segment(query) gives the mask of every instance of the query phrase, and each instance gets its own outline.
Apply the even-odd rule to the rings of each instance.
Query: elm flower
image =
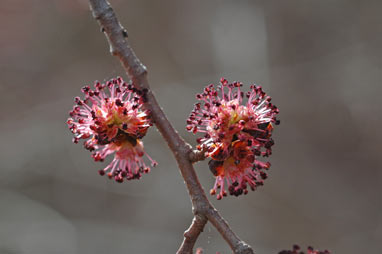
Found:
[[[105,84],[98,82],[94,82],[94,91],[88,86],[83,87],[82,91],[85,95],[83,100],[78,97],[75,98],[75,105],[70,113],[70,117],[67,122],[69,128],[74,135],[73,142],[78,143],[80,139],[84,139],[84,147],[88,150],[92,152],[92,156],[95,161],[103,161],[109,155],[115,153],[114,158],[110,164],[103,169],[99,170],[99,174],[103,176],[106,172],[109,178],[121,183],[125,179],[129,180],[134,179],[139,179],[143,173],[148,173],[150,169],[143,160],[144,154],[151,162],[151,166],[156,166],[157,163],[149,156],[145,153],[142,141],[141,140],[145,135],[148,129],[152,124],[150,120],[148,111],[141,108],[146,99],[147,90],[139,90],[135,88],[130,84],[126,84],[120,77],[109,81]]]
[[[300,246],[296,245],[293,245],[293,250],[284,250],[278,253],[281,254],[305,254],[305,252],[301,251],[301,250]],[[313,247],[309,246],[307,249],[307,250],[306,254],[330,254],[330,251],[326,250],[322,251],[316,250],[315,251]]]
[[[227,194],[224,186],[226,185],[230,195],[248,194],[247,185],[253,190],[258,186],[263,185],[263,180],[267,178],[267,174],[263,170],[270,168],[270,163],[259,161],[258,156],[268,157],[272,152],[271,148],[274,142],[271,136],[274,125],[278,125],[281,122],[274,117],[279,113],[278,108],[270,102],[271,98],[265,94],[260,86],[250,85],[250,91],[245,94],[246,102],[244,103],[244,92],[241,91],[242,83],[234,82],[229,84],[227,80],[222,78],[220,82],[222,84],[216,89],[213,84],[206,87],[203,93],[197,94],[196,98],[201,102],[195,104],[194,108],[187,121],[187,130],[195,134],[200,131],[204,136],[197,139],[198,149],[206,151],[205,156],[211,158],[209,165],[212,172],[216,178],[215,184],[211,192],[212,195],[216,194],[220,187],[220,191],[216,198],[220,199]]]

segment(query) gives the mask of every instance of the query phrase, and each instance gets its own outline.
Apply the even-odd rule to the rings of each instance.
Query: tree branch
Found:
[[[195,215],[191,224],[189,228],[185,231],[184,235],[184,239],[178,251],[177,252],[178,254],[183,253],[193,253],[193,248],[196,241],[199,235],[203,230],[208,220],[206,219],[208,218],[203,215]]]
[[[200,160],[204,158],[204,154],[202,155],[193,152],[190,145],[184,141],[170,123],[156,100],[155,96],[150,89],[147,77],[147,69],[136,56],[134,52],[127,42],[127,33],[118,20],[110,4],[105,0],[89,0],[94,17],[99,23],[109,42],[111,54],[118,57],[124,67],[134,86],[140,89],[148,88],[147,101],[144,106],[150,111],[152,119],[173,153],[178,164],[181,174],[184,179],[192,203],[192,207],[195,217],[190,227],[184,234],[185,238],[177,254],[192,253],[193,246],[197,238],[202,231],[208,219],[217,229],[230,246],[234,253],[241,254],[245,254],[254,253],[250,246],[246,244],[238,238],[230,228],[226,222],[209,202],[193,168],[192,162]]]
[[[236,234],[232,231],[228,224],[215,208],[213,208],[208,211],[207,216],[208,219],[211,223],[219,232],[226,241],[230,246],[234,253],[247,254],[254,254],[254,252],[250,245],[239,239]]]

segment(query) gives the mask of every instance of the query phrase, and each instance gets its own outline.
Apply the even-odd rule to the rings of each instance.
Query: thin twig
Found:
[[[239,239],[236,234],[232,231],[228,224],[215,208],[213,208],[208,211],[207,216],[208,219],[211,223],[219,232],[230,246],[234,253],[247,254],[253,254],[254,252],[250,245]]]
[[[140,89],[144,88],[148,89],[146,107],[150,110],[152,119],[173,153],[175,157],[182,175],[186,184],[191,201],[194,215],[194,219],[190,227],[185,233],[185,238],[178,252],[180,254],[192,253],[192,249],[198,236],[202,232],[208,218],[217,229],[230,246],[234,253],[247,254],[254,253],[250,246],[246,244],[238,238],[230,228],[226,222],[209,202],[193,168],[192,162],[202,159],[202,156],[193,156],[194,152],[192,151],[191,146],[184,141],[170,123],[156,100],[155,96],[150,89],[147,77],[147,69],[136,56],[134,52],[127,42],[127,33],[118,20],[110,4],[105,0],[89,0],[94,18],[99,22],[101,29],[105,34],[110,46],[110,51],[113,55],[118,57],[124,67],[134,86]]]
[[[203,230],[208,220],[204,215],[195,215],[191,224],[189,228],[185,231],[184,235],[184,239],[181,245],[181,246],[177,252],[178,254],[183,253],[192,253],[194,245],[199,235]]]

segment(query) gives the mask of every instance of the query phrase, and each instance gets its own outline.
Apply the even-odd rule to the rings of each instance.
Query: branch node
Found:
[[[242,241],[240,241],[237,245],[235,249],[234,248],[234,253],[237,254],[254,254],[254,252],[250,245],[249,245]]]
[[[189,160],[193,163],[204,160],[205,158],[205,156],[206,148],[201,149],[203,150],[191,150],[189,154]]]
[[[118,51],[116,50],[111,46],[110,47],[110,54],[114,56],[118,56]]]

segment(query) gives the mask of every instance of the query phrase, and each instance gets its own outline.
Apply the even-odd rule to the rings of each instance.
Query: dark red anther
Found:
[[[115,181],[119,183],[123,183],[123,178],[120,176],[118,175],[114,177]]]
[[[261,186],[265,185],[264,184],[264,181],[260,180],[261,181],[257,181],[256,184],[256,185]]]
[[[83,101],[79,98],[81,97],[75,97],[75,100],[76,104],[80,106],[83,105]]]
[[[90,87],[88,86],[84,86],[82,89],[83,92],[86,93],[90,90]]]
[[[266,142],[264,146],[266,147],[264,148],[270,149],[274,144],[274,143],[273,139],[271,139],[267,142]]]
[[[228,82],[225,78],[221,78],[220,81],[220,83],[224,86],[228,84]]]
[[[115,100],[115,104],[120,107],[123,107],[124,105],[119,98]]]
[[[100,82],[99,81],[95,81],[94,84],[95,87],[100,90],[102,89],[102,86]]]
[[[267,179],[267,174],[266,173],[261,171],[260,174],[260,175],[263,180]]]

